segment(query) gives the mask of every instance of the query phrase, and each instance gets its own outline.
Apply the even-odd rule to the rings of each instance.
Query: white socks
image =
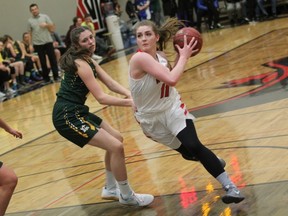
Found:
[[[118,181],[118,185],[119,185],[120,192],[123,198],[126,199],[132,195],[133,193],[132,189],[131,189],[129,184],[128,181],[129,180],[124,180],[126,181]]]
[[[108,190],[114,188],[118,187],[117,186],[117,183],[115,178],[112,172],[108,170],[106,170],[106,183],[105,185]]]
[[[112,172],[108,170],[106,170],[106,183],[105,187],[109,190],[109,189],[113,189],[117,187],[118,184],[120,191],[120,192],[123,198],[126,199],[131,196],[133,192],[128,182],[128,180],[123,181],[119,181],[117,182]]]

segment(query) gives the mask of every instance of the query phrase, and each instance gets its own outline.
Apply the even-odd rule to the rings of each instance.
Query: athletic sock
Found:
[[[118,181],[118,185],[119,185],[120,192],[123,198],[126,199],[131,196],[133,192],[128,182],[128,180],[124,180],[126,181]]]
[[[229,186],[236,187],[232,181],[230,179],[227,173],[225,172],[222,173],[215,178],[222,184],[223,188],[224,188],[229,185]]]
[[[114,188],[118,187],[117,186],[117,183],[115,178],[112,172],[108,170],[104,170],[106,171],[106,185],[105,185],[108,190]]]

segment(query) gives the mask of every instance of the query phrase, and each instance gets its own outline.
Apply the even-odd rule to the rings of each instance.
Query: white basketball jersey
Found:
[[[154,77],[147,73],[140,79],[133,79],[129,74],[129,83],[132,96],[135,104],[139,113],[153,113],[160,112],[169,108],[171,108],[176,99],[180,100],[180,96],[175,88],[168,85],[158,80]],[[158,59],[161,64],[167,67],[168,64],[167,60],[158,54],[157,55]]]

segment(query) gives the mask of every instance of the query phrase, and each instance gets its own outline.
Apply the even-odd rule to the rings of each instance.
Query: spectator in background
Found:
[[[8,206],[14,191],[18,182],[18,178],[16,174],[15,174],[13,170],[4,165],[2,161],[0,161],[0,192],[1,190],[0,197],[0,216],[4,215]],[[22,133],[10,127],[5,121],[0,118],[0,127],[4,129],[7,132],[17,138],[23,139],[22,138]]]
[[[81,25],[83,21],[81,17],[74,17],[72,21],[74,22],[72,23],[74,24],[70,25],[69,29],[66,34],[64,41],[66,46],[66,49],[70,48],[71,44],[71,31],[75,28],[81,26]]]
[[[161,24],[162,15],[161,14],[161,9],[160,0],[150,0],[150,8],[151,16],[151,20],[155,22],[157,26],[160,26]]]
[[[118,16],[119,18],[121,16],[122,12],[121,7],[117,0],[113,0],[113,6],[114,14]]]
[[[115,1],[112,2],[112,0],[100,0],[100,4],[101,12],[104,17],[104,18],[110,15],[114,15],[115,13],[115,7],[114,5]],[[104,20],[105,22],[105,19]]]
[[[85,26],[89,28],[92,32],[92,33],[96,39],[97,41],[96,34],[94,24],[93,24],[91,15],[89,14],[85,14],[84,19],[84,20],[81,24],[81,26]],[[95,60],[100,61],[104,58],[100,55],[98,54],[100,53],[96,54],[94,53],[92,57]],[[98,47],[100,43],[97,42]],[[95,51],[96,53],[98,52],[96,51]]]
[[[21,86],[25,86],[26,85],[25,80],[25,70],[29,71],[33,68],[33,64],[32,61],[25,62],[25,53],[20,41],[14,41],[12,37],[9,35],[4,35],[3,40],[4,46],[4,50],[5,54],[3,53],[5,59],[10,63],[9,65],[14,67],[15,68],[18,81],[16,83],[15,79],[12,85],[12,89],[16,90],[20,88]],[[31,80],[27,80],[27,83],[30,83]],[[19,87],[18,83],[19,84],[21,85]]]
[[[136,9],[134,4],[131,0],[127,0],[125,10],[128,16],[132,23],[133,26],[138,20]]]
[[[177,9],[178,11],[177,5],[175,0],[162,0],[162,4],[163,8],[164,17],[173,17],[177,16]]]
[[[15,69],[13,66],[10,66],[10,62],[5,60],[5,56],[3,54],[4,45],[1,38],[0,43],[0,77],[1,91],[3,88],[4,93],[0,92],[1,100],[3,100],[3,97],[7,98],[6,96],[10,97],[15,94],[16,94],[16,91],[11,88],[10,87],[9,81],[12,80],[12,83],[16,83],[17,84],[16,78],[16,74]]]
[[[81,24],[81,26],[85,26],[89,28],[92,32],[93,36],[95,36],[96,32],[95,33],[95,28],[93,23],[92,18],[90,14],[86,14],[85,13],[84,20]]]
[[[93,56],[91,57],[95,60],[101,61],[103,58],[102,56],[109,57],[116,52],[115,48],[111,47],[109,47],[103,39],[99,37],[95,34],[95,29],[94,24],[93,24],[91,15],[87,14],[86,13],[84,22],[82,22],[81,26],[86,26],[91,30],[94,35],[97,42],[96,50]]]
[[[66,46],[64,42],[57,32],[52,32],[51,35],[53,40],[53,44],[54,48],[56,48],[60,51],[61,55],[62,53],[63,55],[66,50]]]
[[[257,0],[256,13],[256,17],[259,19],[267,19],[269,17],[269,13],[267,11],[265,8],[264,4],[264,0]],[[271,6],[271,13],[273,14],[270,14],[273,17],[271,18],[276,18],[277,16],[277,0],[270,0]],[[267,0],[266,1],[267,3]]]
[[[229,20],[231,26],[233,26],[238,23],[239,23],[241,18],[242,18],[242,11],[241,4],[241,0],[225,0],[226,4],[227,11]]]
[[[61,55],[65,53],[66,49],[66,46],[57,32],[52,32],[51,34],[53,41],[54,52],[55,54],[58,67],[58,71],[61,71],[61,69],[59,65],[59,61],[61,57]],[[46,55],[47,59],[47,65],[49,65],[48,67],[50,66],[51,68],[51,65],[49,61],[49,59]]]
[[[249,23],[250,21],[249,17],[248,19],[248,14],[247,9],[248,11],[247,4],[246,0],[242,0],[240,1],[241,7],[241,14],[243,19],[241,24]]]
[[[245,8],[247,12],[247,16],[250,21],[252,21],[256,19],[255,11],[256,9],[257,3],[256,1],[258,0],[243,0],[242,3],[242,5],[244,5],[243,9],[244,8]]]
[[[53,45],[53,40],[50,33],[55,31],[55,26],[48,15],[39,13],[38,5],[33,3],[29,7],[32,17],[28,19],[28,31],[32,36],[32,42],[35,50],[38,54],[41,63],[42,69],[42,73],[45,84],[48,84],[52,82],[50,79],[49,74],[50,70],[48,70],[46,59],[46,55],[47,55],[50,63],[53,74],[54,81],[59,83],[60,79],[58,73],[58,67],[56,58]]]
[[[222,28],[222,26],[219,22],[219,13],[218,9],[219,7],[218,0],[197,0],[197,28],[201,33],[201,27],[202,19],[205,15],[206,16],[208,17],[208,21],[209,29],[211,30],[217,28]]]
[[[276,18],[277,16],[277,0],[270,0],[272,8],[271,7],[272,11],[271,10],[272,13],[272,18]]]
[[[151,18],[151,14],[149,6],[150,6],[150,1],[148,0],[135,0],[135,4],[138,14],[138,18],[140,21],[143,20],[150,20]]]
[[[37,80],[35,81],[41,80],[43,79],[41,75],[42,74],[42,70],[40,61],[39,57],[37,53],[34,53],[34,49],[32,43],[31,45],[30,35],[28,32],[24,32],[22,36],[22,42],[21,42],[25,52],[25,58],[31,58],[32,62],[33,62],[33,66],[34,70],[35,73],[32,72],[31,76],[32,80]]]
[[[262,20],[262,19],[266,20],[268,17],[269,16],[267,11],[266,10],[264,6],[264,1],[262,0],[257,0],[256,3],[257,3],[256,8],[256,20]]]
[[[186,26],[191,26],[191,27],[195,25],[194,16],[193,16],[195,8],[194,0],[178,0],[178,19],[184,22]]]
[[[5,48],[5,49],[7,53],[9,58],[13,58],[16,61],[24,61],[25,56],[24,54],[24,50],[22,46],[19,44],[21,44],[20,41],[15,41],[11,36],[6,34],[6,35],[3,36],[3,41]]]
[[[5,39],[1,37],[0,46],[1,57],[0,58],[3,64],[9,68],[9,74],[11,74],[11,78],[12,82],[11,85],[11,89],[9,83],[9,89],[8,86],[5,88],[6,93],[10,93],[9,92],[12,94],[16,93],[19,88],[23,86],[20,86],[17,80],[19,80],[19,74],[21,73],[22,77],[24,74],[24,63],[21,61],[15,61],[15,58],[12,58],[8,56],[7,50],[4,43]],[[14,91],[14,92],[11,90],[12,88]]]

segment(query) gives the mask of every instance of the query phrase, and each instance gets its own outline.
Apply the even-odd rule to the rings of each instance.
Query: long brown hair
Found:
[[[60,63],[60,67],[66,72],[75,72],[77,71],[77,67],[75,63],[75,59],[82,59],[86,61],[89,60],[92,54],[88,49],[84,48],[81,47],[79,43],[80,34],[85,31],[87,30],[91,31],[88,27],[84,26],[79,27],[75,28],[71,31],[70,40],[71,38],[71,46],[61,57],[59,63]]]
[[[137,30],[137,29],[142,26],[150,26],[155,34],[158,34],[160,38],[159,37],[158,46],[158,50],[163,51],[163,50],[166,46],[166,44],[176,33],[179,29],[184,27],[185,25],[182,21],[177,19],[178,18],[168,18],[159,28],[153,21],[147,20],[143,20],[135,24],[135,34]]]

